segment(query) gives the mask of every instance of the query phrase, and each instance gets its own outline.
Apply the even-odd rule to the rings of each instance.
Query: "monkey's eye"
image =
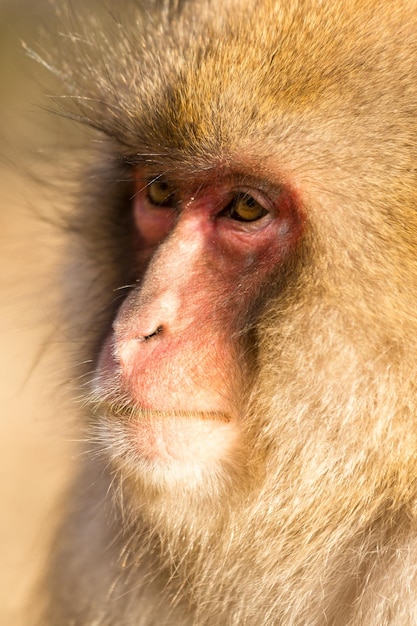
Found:
[[[154,206],[174,208],[176,206],[177,202],[174,192],[171,186],[166,182],[162,180],[153,180],[148,183],[146,191],[148,201]]]
[[[235,196],[222,213],[224,215],[234,220],[244,222],[253,222],[259,220],[267,215],[268,211],[251,196],[245,193],[242,193]]]

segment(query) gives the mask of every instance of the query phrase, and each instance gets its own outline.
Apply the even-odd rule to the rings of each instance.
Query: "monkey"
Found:
[[[38,623],[44,626],[409,626],[417,623],[417,361],[417,11],[413,0],[382,4],[374,0],[248,0],[236,1],[127,2],[102,16],[87,7],[81,17],[72,14],[70,30],[41,60],[60,77],[65,94],[55,99],[64,115],[84,126],[92,148],[80,166],[80,185],[68,217],[68,263],[63,271],[64,306],[76,363],[87,442],[78,476],[68,496],[42,589]]]

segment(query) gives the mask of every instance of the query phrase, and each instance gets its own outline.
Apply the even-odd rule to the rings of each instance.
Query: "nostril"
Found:
[[[158,335],[162,332],[163,328],[161,325],[157,327],[155,331],[147,335],[143,335],[138,337],[137,339],[140,341],[148,341],[154,337]]]
[[[160,325],[151,332],[147,332],[147,334],[135,334],[125,338],[121,337],[115,340],[113,347],[113,357],[117,363],[128,370],[145,355],[149,356],[149,355],[157,346],[158,342],[151,341],[164,331],[164,327]],[[149,344],[147,348],[138,346],[140,345],[145,343]]]

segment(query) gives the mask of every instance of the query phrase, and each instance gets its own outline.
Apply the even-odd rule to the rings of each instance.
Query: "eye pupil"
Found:
[[[250,208],[255,208],[256,206],[260,206],[258,204],[253,197],[249,196],[245,196],[244,199],[246,205]]]

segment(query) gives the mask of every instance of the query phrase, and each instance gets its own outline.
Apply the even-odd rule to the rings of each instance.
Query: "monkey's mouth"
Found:
[[[97,416],[99,426],[93,430],[104,453],[110,456],[113,462],[124,467],[128,464],[138,475],[145,476],[152,482],[151,476],[159,467],[158,472],[168,472],[171,483],[174,478],[170,473],[175,467],[175,476],[188,476],[187,480],[200,475],[204,468],[210,472],[219,467],[219,463],[235,457],[241,446],[241,433],[236,419],[228,412],[204,410],[165,410],[145,408],[129,402],[105,400],[94,405],[94,412]],[[163,474],[158,474],[160,480]]]
[[[127,402],[113,401],[103,401],[95,404],[93,409],[94,413],[123,419],[127,421],[145,421],[150,419],[187,418],[191,420],[217,421],[228,423],[232,421],[232,416],[226,412],[216,411],[186,410],[188,411],[172,410],[165,410],[146,408]]]

